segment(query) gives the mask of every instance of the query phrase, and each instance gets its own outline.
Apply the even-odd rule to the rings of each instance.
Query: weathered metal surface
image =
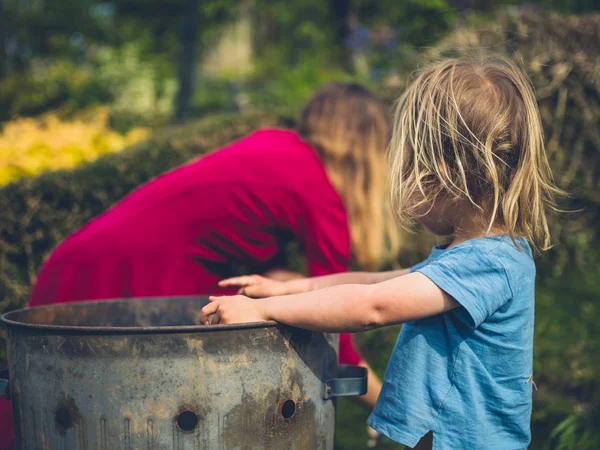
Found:
[[[197,324],[199,311],[206,302],[205,298],[153,299],[65,304],[12,312],[3,317],[8,330],[8,357],[17,447],[22,450],[46,449],[103,450],[163,449],[252,450],[329,450],[333,449],[334,419],[334,402],[326,397],[327,383],[337,372],[337,336],[277,326],[273,323],[232,326],[205,327]]]

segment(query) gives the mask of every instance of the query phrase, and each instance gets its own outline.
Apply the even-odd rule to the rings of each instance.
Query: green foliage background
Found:
[[[400,2],[392,0],[346,2],[366,26],[394,32],[397,46],[391,51],[375,41],[365,55],[370,72],[361,73],[343,47],[342,28],[347,18],[328,2],[310,0],[299,2],[255,0],[249,16],[255,25],[254,41],[256,68],[250,79],[202,79],[194,103],[194,113],[205,116],[180,126],[163,126],[169,119],[177,83],[175,65],[182,4],[180,0],[121,0],[117,1],[71,0],[26,2],[0,0],[0,6],[13,14],[11,23],[0,13],[0,32],[14,35],[31,56],[15,55],[8,72],[0,66],[0,122],[19,115],[34,115],[57,109],[68,116],[98,105],[110,105],[113,126],[123,130],[140,123],[158,128],[147,142],[72,170],[22,180],[0,188],[0,312],[24,306],[39,267],[51,250],[71,232],[156,175],[248,133],[259,126],[293,126],[297,108],[316,86],[331,80],[357,80],[368,84],[391,103],[406,85],[409,72],[429,58],[481,50],[506,52],[520,60],[536,87],[550,158],[557,181],[570,195],[561,205],[570,212],[552,218],[555,248],[538,258],[535,351],[535,382],[532,449],[600,449],[600,329],[596,319],[600,314],[600,185],[600,16],[588,12],[599,7],[592,1],[539,1],[538,10],[528,14],[515,6],[496,13],[499,2],[433,0]],[[242,12],[239,1],[213,0],[201,2],[201,38],[206,48],[216,41],[221,30]],[[337,449],[364,449],[366,441],[365,411],[349,401],[339,401]],[[398,332],[397,328],[370,332],[358,337],[359,345],[381,376]],[[431,236],[407,237],[399,261],[406,266],[427,254]],[[567,12],[587,12],[582,16],[563,16],[541,12],[544,7]],[[241,109],[233,97],[246,94],[252,106]],[[382,441],[380,448],[398,448],[388,441]]]

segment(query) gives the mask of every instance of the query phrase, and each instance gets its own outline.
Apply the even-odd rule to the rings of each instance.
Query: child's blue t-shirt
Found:
[[[518,248],[507,235],[468,240],[448,250],[435,246],[429,258],[411,269],[425,275],[460,304],[458,308],[442,314],[404,324],[388,365],[381,394],[368,422],[371,427],[393,440],[413,448],[424,434],[433,431],[433,448],[441,450],[465,449],[508,450],[527,448],[530,441],[530,419],[532,407],[532,370],[535,267],[530,247],[524,239],[517,239]]]

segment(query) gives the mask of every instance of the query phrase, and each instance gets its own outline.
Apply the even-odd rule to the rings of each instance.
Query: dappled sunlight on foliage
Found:
[[[48,114],[38,119],[22,118],[6,123],[0,134],[0,184],[5,184],[23,177],[36,175],[47,170],[66,169],[71,168],[83,162],[94,160],[100,155],[117,152],[127,146],[146,138],[148,131],[143,128],[134,128],[125,134],[120,134],[108,128],[108,111],[99,107],[93,114],[78,119],[63,120],[56,114]]]

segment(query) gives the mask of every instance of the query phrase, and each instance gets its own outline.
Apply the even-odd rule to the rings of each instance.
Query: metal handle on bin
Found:
[[[324,398],[328,399],[341,396],[355,396],[367,394],[367,378],[368,374],[366,368],[358,366],[340,365],[339,368],[338,378],[327,380]]]
[[[9,379],[8,369],[0,369],[0,397],[4,396],[5,397],[10,398]]]

